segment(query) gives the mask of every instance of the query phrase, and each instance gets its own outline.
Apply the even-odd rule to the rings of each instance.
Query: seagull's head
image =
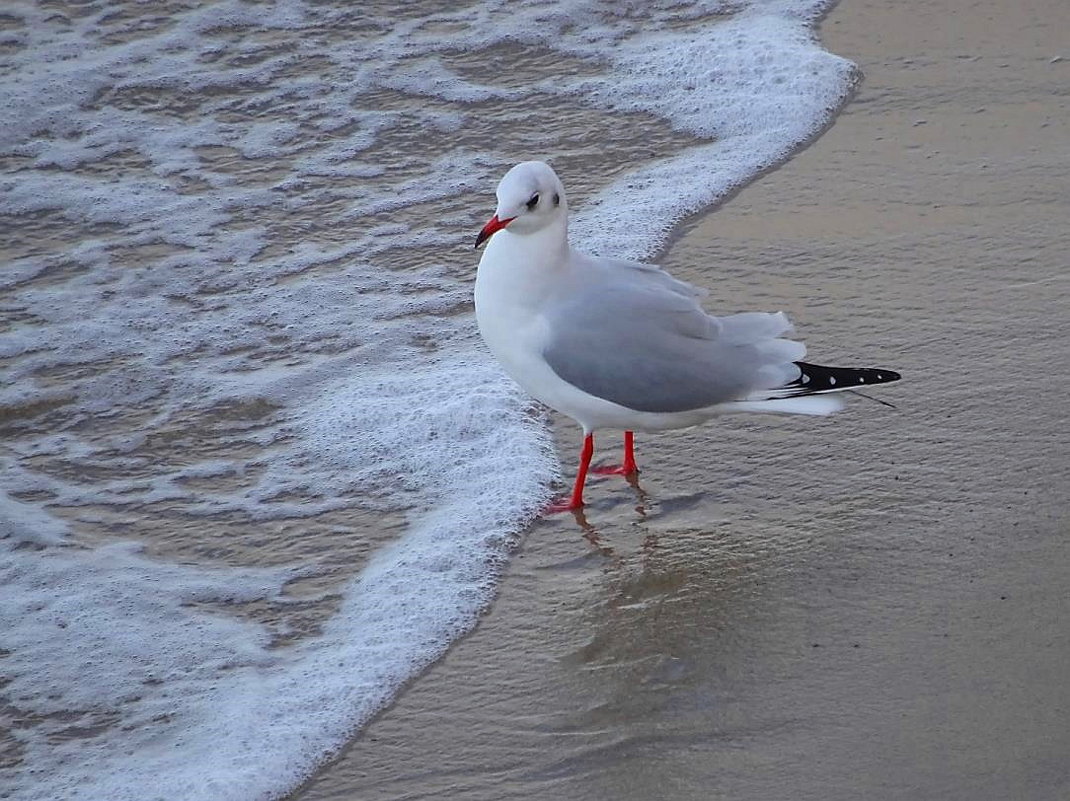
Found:
[[[564,220],[567,216],[567,204],[562,183],[550,166],[542,161],[530,161],[517,164],[504,175],[497,188],[497,206],[496,213],[480,232],[475,243],[476,248],[498,231],[507,227],[511,233],[530,234],[540,230],[555,222]]]

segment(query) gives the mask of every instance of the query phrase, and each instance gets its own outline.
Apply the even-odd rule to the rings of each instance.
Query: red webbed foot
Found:
[[[596,465],[591,467],[591,472],[600,475],[619,475],[626,476],[638,473],[638,468],[634,462],[630,464],[614,465]]]
[[[544,508],[542,514],[547,515],[557,514],[565,512],[576,512],[584,508],[584,504],[581,499],[577,504],[573,499],[567,498],[562,498],[550,503]]]

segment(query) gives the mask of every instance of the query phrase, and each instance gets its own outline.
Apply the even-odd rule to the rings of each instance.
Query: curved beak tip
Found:
[[[515,217],[508,218],[504,220],[499,220],[498,216],[494,215],[481,230],[477,236],[474,247],[478,248],[496,232],[506,227]]]

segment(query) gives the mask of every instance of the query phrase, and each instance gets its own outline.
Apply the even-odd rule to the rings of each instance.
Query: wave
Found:
[[[656,252],[675,223],[776,164],[825,126],[852,90],[854,66],[820,49],[812,30],[825,2],[685,3],[659,10],[591,2],[490,2],[447,12],[284,2],[264,7],[227,0],[165,14],[133,2],[55,11],[25,3],[7,10],[3,41],[14,68],[0,88],[0,105],[14,112],[0,136],[0,213],[13,234],[0,282],[6,324],[0,342],[5,606],[0,611],[8,700],[19,711],[6,797],[25,799],[272,799],[295,787],[475,623],[491,600],[509,550],[549,496],[557,469],[546,425],[483,352],[469,312],[473,235],[490,211],[496,178],[514,161],[544,157],[561,172],[577,208],[572,235],[586,250],[639,258]]]

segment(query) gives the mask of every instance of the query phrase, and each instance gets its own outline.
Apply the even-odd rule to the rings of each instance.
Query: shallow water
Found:
[[[710,309],[786,309],[818,362],[887,365],[903,371],[904,381],[873,392],[896,409],[853,398],[844,412],[827,419],[722,419],[694,430],[638,437],[639,491],[618,478],[596,478],[587,492],[586,529],[567,516],[541,521],[524,538],[488,615],[352,743],[298,798],[633,799],[963,799],[1056,801],[1069,795],[1067,696],[1070,533],[1070,402],[1061,388],[1070,360],[1063,333],[1070,325],[1064,252],[1070,109],[1061,89],[1069,62],[1057,59],[1069,9],[1057,1],[1012,8],[991,0],[967,17],[940,0],[903,4],[861,0],[840,5],[822,27],[823,41],[860,62],[868,75],[858,96],[819,140],[716,211],[686,223],[663,261],[676,275],[711,288]],[[562,461],[571,469],[581,437],[563,420],[555,429]],[[597,459],[619,458],[619,438],[599,435]]]
[[[638,257],[658,251],[673,224],[779,160],[824,126],[851,90],[854,67],[817,47],[810,27],[822,3],[680,4],[650,11],[579,2],[478,4],[442,13],[437,4],[373,5],[282,3],[268,6],[226,1],[211,4],[19,3],[4,12],[2,42],[10,62],[0,92],[10,122],[0,135],[4,240],[0,278],[0,402],[7,698],[4,792],[14,798],[262,798],[282,793],[308,774],[473,624],[491,599],[515,538],[549,496],[557,467],[546,425],[476,342],[470,311],[473,236],[492,208],[495,178],[516,160],[548,157],[564,177],[579,208],[572,232],[588,249]]]

